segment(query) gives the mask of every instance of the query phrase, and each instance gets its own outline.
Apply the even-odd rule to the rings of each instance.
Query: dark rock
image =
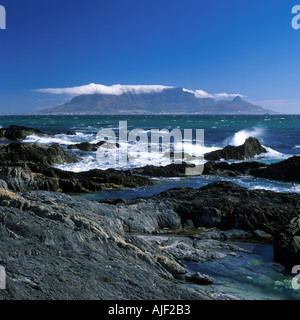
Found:
[[[299,264],[300,258],[300,214],[298,216],[292,219],[289,224],[285,226],[285,228],[279,235],[275,240],[274,245],[274,260],[283,264],[287,266],[287,267],[291,267]]]
[[[294,265],[298,265],[300,260],[300,236],[289,237],[284,235],[282,235],[279,239],[275,241],[274,246],[274,260],[283,264],[288,267],[293,267]]]
[[[94,143],[85,142],[68,146],[68,149],[77,149],[83,151],[97,151],[99,147],[104,146],[105,143],[105,148],[114,148],[114,147],[118,148],[120,147],[119,143],[113,144],[105,141],[101,141],[101,142],[96,143],[92,144]]]
[[[27,163],[25,167],[0,167],[0,179],[3,179],[7,184],[9,189],[13,191],[41,190],[50,191],[57,191],[69,193],[83,193],[94,192],[109,188],[130,188],[153,184],[153,181],[145,177],[137,176],[133,175],[129,172],[124,172],[112,169],[108,170],[103,170],[95,169],[90,171],[77,173],[64,171],[59,169],[35,165],[36,164]]]
[[[98,147],[105,143],[104,142],[96,143],[97,144],[92,144],[88,142],[78,143],[80,144],[69,145],[67,148],[70,150],[77,149],[83,151],[97,151]]]
[[[217,161],[222,159],[227,160],[243,160],[253,158],[254,156],[262,154],[267,152],[265,148],[261,146],[260,142],[255,138],[251,137],[247,139],[243,145],[235,147],[230,145],[220,150],[213,151],[204,155],[205,160]]]
[[[127,201],[126,199],[122,198],[118,198],[114,199],[108,199],[100,200],[97,202],[102,203],[110,204],[114,205],[122,203],[126,203]]]
[[[162,250],[167,252],[172,255],[177,259],[182,261],[197,262],[202,262],[215,261],[223,259],[230,256],[236,255],[237,252],[245,252],[244,248],[228,243],[227,243],[222,240],[220,242],[220,238],[216,239],[207,238],[199,239],[195,236],[183,237],[169,236],[171,237],[163,236],[138,236],[149,243],[154,244]],[[204,235],[207,232],[203,232]]]
[[[178,213],[182,220],[182,225],[187,220],[192,220],[196,227],[215,227],[223,230],[238,229],[252,232],[257,229],[261,230],[274,237],[289,223],[291,219],[299,214],[300,210],[300,195],[279,193],[265,190],[249,190],[230,182],[221,181],[212,183],[197,190],[193,189],[175,188],[154,196],[150,198],[159,202],[166,201]]]
[[[7,190],[8,188],[6,181],[2,180],[0,180],[0,190]]]
[[[153,300],[173,300],[208,299],[209,295],[192,289],[186,288],[175,282],[175,278],[187,273],[186,269],[170,254],[161,250],[156,246],[148,243],[137,237],[124,233],[122,226],[114,214],[115,207],[61,194],[44,192],[31,192],[20,194],[16,194],[7,190],[0,190],[0,222],[1,242],[0,261],[6,272],[6,290],[0,290],[0,300]],[[112,216],[106,215],[107,211]]]
[[[253,176],[268,179],[284,181],[289,182],[300,182],[300,156],[293,156],[283,161],[276,163],[271,164],[267,167],[254,170],[251,170],[249,174]]]
[[[300,206],[300,195],[279,193],[265,190],[249,190],[229,182],[215,182],[198,190],[185,188],[175,188],[146,199],[139,199],[117,202],[116,209],[118,216],[126,231],[133,232],[156,234],[172,232],[187,232],[184,228],[188,225],[196,228],[215,228],[216,230],[193,235],[193,240],[199,240],[202,244],[190,244],[181,240],[177,243],[169,242],[161,245],[162,250],[166,250],[177,258],[189,261],[208,261],[225,257],[224,253],[209,252],[206,247],[203,251],[203,240],[211,241],[246,240],[270,241],[280,239],[280,233],[289,239],[298,235],[298,226],[291,227],[290,222],[293,218],[299,218]],[[294,230],[293,234],[289,235],[288,230]]]
[[[186,220],[183,225],[184,229],[195,229],[195,228],[194,224],[192,220]]]
[[[265,232],[265,231],[257,229],[253,231],[254,236],[259,240],[265,240],[265,241],[273,239],[271,238],[273,237]]]
[[[38,179],[28,170],[18,167],[0,167],[0,179],[5,182],[7,186],[10,190],[19,191],[33,190],[37,190],[39,185],[40,184]]]
[[[10,128],[1,128],[0,131],[0,140],[5,140],[20,141],[24,140],[27,136],[34,134],[41,135],[45,135],[46,133],[38,129],[36,129],[29,127],[25,127],[12,125],[8,127]]]
[[[219,231],[221,230],[214,231],[202,232],[198,234],[193,235],[192,238],[201,240],[205,239],[209,240],[213,239],[214,240],[226,241],[231,240],[229,241],[236,240],[246,240],[253,239],[253,234],[250,232],[245,231],[237,229],[230,229],[232,230]]]
[[[230,164],[226,162],[221,162],[207,161],[204,165],[203,175],[211,175],[234,176],[248,174],[251,170],[267,166],[265,164],[253,161],[254,162],[248,162],[234,163]],[[144,167],[136,168],[132,169],[132,173],[141,175],[145,175],[151,177],[186,177],[186,168],[194,168],[195,165],[184,162],[180,164],[178,163],[173,163],[169,165],[165,166],[155,166],[149,165]]]
[[[190,276],[186,277],[186,281],[187,280],[196,284],[201,285],[210,285],[215,283],[215,279],[207,275],[196,272],[198,273],[195,273]]]
[[[192,220],[196,226],[204,226],[208,228],[213,227],[219,226],[223,223],[224,219],[226,222],[227,218],[226,215],[223,211],[219,209],[214,207],[201,205],[198,208],[196,216],[195,214]]]
[[[249,162],[232,163],[230,164],[226,162],[219,162],[209,161],[205,163],[204,168],[203,175],[214,175],[231,176],[244,175],[248,174],[251,170],[259,168],[266,167],[267,165],[255,161]]]
[[[66,135],[67,133],[67,135],[71,135],[75,136],[76,134],[76,132],[74,131],[67,131]]]
[[[106,184],[116,188],[121,187],[134,188],[139,187],[145,185],[152,185],[154,182],[150,179],[143,177],[131,174],[131,172],[127,171],[121,171],[113,169],[103,170],[98,169],[94,169],[87,172],[80,172],[76,174],[76,177],[81,180],[87,185],[95,183],[102,184],[102,185]],[[89,188],[90,190],[93,188]]]
[[[106,170],[97,169],[86,172],[69,172],[51,167],[55,164],[61,164],[73,162],[77,162],[81,159],[69,154],[57,145],[50,146],[35,144],[12,143],[8,145],[0,147],[0,179],[4,180],[12,191],[40,190],[53,191],[60,191],[70,193],[81,193],[94,192],[109,188],[138,187],[144,185],[152,185],[153,181],[146,177],[134,175],[129,171],[120,171],[112,169]]]
[[[76,162],[80,160],[79,158],[69,154],[65,151],[58,145],[50,145],[52,146],[37,144],[15,143],[11,143],[11,144],[0,147],[0,165],[5,166],[15,165],[17,163],[33,162],[33,163],[45,166],[46,167],[51,166],[55,164],[60,164]]]
[[[249,190],[233,183],[223,181],[210,184],[199,189],[175,188],[151,197],[146,202],[142,199],[124,203],[122,208],[138,205],[144,221],[148,225],[147,230],[154,233],[155,228],[159,227],[157,212],[160,212],[160,219],[166,215],[176,219],[176,212],[182,221],[177,225],[177,230],[182,230],[186,224],[193,225],[197,228],[217,228],[218,231],[205,232],[192,236],[200,241],[216,239],[221,241],[228,240],[240,240],[255,239],[259,241],[274,241],[274,256],[277,261],[290,266],[300,262],[300,248],[299,244],[300,234],[300,195],[296,194],[277,193],[265,190]],[[171,243],[163,249],[171,253],[179,259],[198,261],[210,259],[195,249],[195,243],[191,248],[185,242],[184,246]],[[215,251],[212,255],[213,259],[217,256]],[[122,219],[126,219],[126,215]]]
[[[5,137],[5,133],[7,129],[8,128],[0,128],[0,141],[7,141],[7,138]]]
[[[175,188],[146,199],[125,200],[108,203],[100,203],[88,201],[81,198],[62,194],[37,191],[16,194],[8,190],[0,190],[0,223],[1,241],[0,262],[7,269],[8,290],[0,292],[0,299],[173,299],[200,299],[205,296],[174,284],[175,279],[188,279],[187,271],[178,260],[195,261],[216,261],[243,250],[225,240],[249,239],[252,233],[253,237],[269,234],[275,239],[274,252],[277,260],[283,263],[293,263],[299,258],[300,219],[300,194],[283,194],[262,190],[249,190],[229,182],[216,182],[197,190],[189,188]],[[161,230],[166,231],[183,230],[183,226],[188,224],[197,228],[209,226],[215,228],[207,238],[204,232],[190,238],[172,237],[134,236],[124,232],[153,233]],[[73,173],[66,172],[62,173],[48,168],[50,176],[65,174],[59,178],[69,180]],[[87,181],[101,173],[92,170],[87,176]]]
[[[165,166],[155,166],[149,165],[144,167],[132,169],[132,173],[136,174],[149,176],[152,177],[182,177],[186,176],[186,169],[194,167],[194,165],[188,164],[184,162],[181,164],[172,164]]]

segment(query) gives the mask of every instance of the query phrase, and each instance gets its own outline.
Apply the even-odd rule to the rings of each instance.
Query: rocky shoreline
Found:
[[[298,264],[300,257],[300,195],[279,193],[263,190],[249,190],[230,182],[221,181],[212,183],[199,189],[185,188],[175,188],[151,197],[131,200],[120,199],[100,201],[89,201],[73,194],[87,192],[93,192],[109,188],[133,188],[157,183],[151,178],[183,176],[188,163],[163,167],[147,167],[124,171],[99,169],[78,173],[68,172],[53,168],[54,164],[81,161],[57,145],[49,146],[16,142],[34,130],[13,126],[2,131],[2,140],[13,139],[0,147],[0,265],[5,267],[7,274],[7,290],[0,290],[0,299],[14,300],[75,299],[83,300],[114,299],[173,299],[178,300],[201,299],[229,299],[226,295],[217,295],[201,290],[201,285],[213,284],[215,279],[203,274],[190,274],[181,261],[192,261],[196,262],[215,261],[245,250],[229,241],[241,241],[274,242],[274,260],[288,267]],[[227,148],[207,157],[215,159],[205,163],[203,174],[226,176],[249,175],[270,179],[299,182],[299,157],[293,157],[274,165],[267,165],[257,162],[228,163],[220,160],[225,154],[227,159],[246,160],[264,151],[257,140],[250,138],[243,146]],[[199,284],[197,288],[186,288],[187,281]]]

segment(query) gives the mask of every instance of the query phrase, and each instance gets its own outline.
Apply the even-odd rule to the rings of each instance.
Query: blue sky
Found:
[[[69,100],[71,96],[36,92],[32,90],[44,88],[60,88],[78,86],[94,83],[109,86],[117,84],[128,85],[160,85],[181,87],[193,90],[203,90],[210,93],[238,93],[247,96],[247,100],[277,111],[287,113],[300,113],[300,92],[299,88],[300,64],[300,30],[294,30],[291,25],[292,15],[291,10],[294,5],[300,4],[300,0],[263,0],[184,0],[87,0],[83,1],[71,0],[0,0],[0,5],[5,6],[7,14],[7,30],[0,30],[0,114],[6,114],[35,112],[47,107],[56,106]]]

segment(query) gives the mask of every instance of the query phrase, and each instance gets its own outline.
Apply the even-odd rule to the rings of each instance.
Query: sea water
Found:
[[[31,116],[0,116],[0,127],[6,127],[12,124],[37,128],[53,135],[50,136],[28,136],[24,142],[30,143],[53,144],[57,143],[67,150],[68,145],[84,142],[95,143],[98,130],[110,128],[118,135],[119,121],[127,121],[128,131],[139,128],[149,133],[153,129],[166,129],[170,131],[174,129],[194,129],[204,129],[204,146],[200,152],[204,153],[222,148],[229,144],[236,146],[242,144],[250,136],[258,139],[268,152],[251,160],[259,161],[268,164],[284,160],[293,155],[300,155],[300,115],[275,115],[235,116],[185,115],[106,116]],[[126,190],[109,193],[105,191],[97,195],[91,195],[92,199],[107,197],[114,197],[122,195],[126,198],[151,195],[175,186],[192,187],[199,187],[217,180],[230,180],[249,189],[266,189],[281,192],[300,192],[300,184],[279,182],[243,176],[230,178],[204,176],[176,179],[160,179],[161,184],[150,187],[144,187],[133,190]],[[77,172],[90,170],[95,168],[104,169],[112,167],[116,169],[125,169],[144,166],[145,164],[162,165],[155,161],[155,156],[152,163],[145,161],[148,156],[140,153],[136,163],[129,163],[121,166],[101,164],[97,161],[96,152],[84,152],[77,150],[69,150],[69,152],[81,157],[82,161],[70,164],[56,165],[59,169]],[[69,130],[75,131],[77,135],[66,135]],[[196,150],[197,146],[191,144],[192,149]],[[135,145],[128,146],[134,150]]]
[[[232,256],[228,256],[223,259],[211,262],[198,263],[183,261],[184,265],[191,273],[198,272],[206,274],[214,278],[215,284],[208,286],[201,286],[201,290],[209,291],[216,298],[222,294],[229,297],[245,300],[300,300],[300,290],[293,289],[292,280],[295,275],[292,275],[290,271],[279,264],[273,261],[273,245],[269,243],[262,244],[254,243],[240,243],[234,242],[246,251],[236,253]],[[188,284],[189,287],[199,288],[199,286],[192,284]]]

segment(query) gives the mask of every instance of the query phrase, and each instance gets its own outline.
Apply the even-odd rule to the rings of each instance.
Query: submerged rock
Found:
[[[213,151],[204,155],[205,160],[217,161],[222,159],[227,160],[243,160],[253,158],[254,156],[262,154],[267,152],[267,150],[263,147],[262,146],[259,141],[255,138],[251,137],[247,139],[243,145],[237,147],[229,145],[224,148],[220,150]]]

